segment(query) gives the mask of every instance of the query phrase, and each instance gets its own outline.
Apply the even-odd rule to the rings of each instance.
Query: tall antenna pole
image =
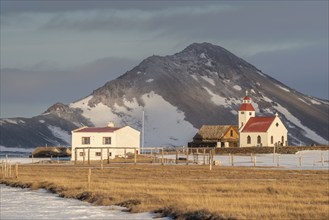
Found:
[[[144,129],[145,131],[144,126],[144,111],[143,109],[142,116],[142,147],[141,152],[143,155],[144,145]]]

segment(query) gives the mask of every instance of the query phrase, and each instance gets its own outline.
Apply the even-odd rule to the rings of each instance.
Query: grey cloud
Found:
[[[47,106],[59,101],[68,103],[88,95],[95,89],[103,85],[108,81],[117,77],[130,69],[134,66],[138,64],[138,61],[123,58],[109,57],[90,62],[92,63],[79,66],[70,70],[58,70],[51,67],[47,69],[47,65],[39,64],[27,70],[25,69],[1,69],[1,102],[8,103],[14,106],[18,106],[24,104],[28,106],[37,103]]]

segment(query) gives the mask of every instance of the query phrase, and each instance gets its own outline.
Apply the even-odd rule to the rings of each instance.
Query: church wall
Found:
[[[282,136],[284,137],[284,141],[283,146],[287,146],[286,144],[287,138],[287,134],[288,132],[286,128],[280,119],[277,116],[271,125],[268,130],[268,134],[269,138],[268,142],[268,146],[275,146],[275,144],[279,144],[278,145],[282,143]],[[273,143],[271,143],[271,136],[273,136]],[[275,125],[279,124],[278,125],[278,126]]]
[[[260,136],[261,138],[261,146],[267,146],[268,140],[268,138],[267,133],[263,132],[264,133],[254,132],[242,132],[244,133],[240,133],[240,147],[249,147],[260,146],[257,142],[257,137]],[[248,144],[247,139],[248,136],[250,136],[251,140],[250,144]]]

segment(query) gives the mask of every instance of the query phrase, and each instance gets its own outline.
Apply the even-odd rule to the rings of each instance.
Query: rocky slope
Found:
[[[47,141],[54,143],[69,143],[69,138],[64,139],[55,134],[54,129],[49,129],[49,125],[60,129],[69,135],[71,130],[83,124],[87,125],[104,126],[109,121],[113,121],[118,125],[128,124],[140,130],[142,125],[142,111],[145,111],[145,146],[174,145],[186,145],[187,141],[191,140],[198,128],[205,124],[237,124],[237,112],[246,91],[248,91],[258,115],[271,114],[278,112],[289,131],[289,143],[293,145],[318,143],[328,144],[329,110],[329,102],[302,94],[286,86],[262,72],[252,65],[221,47],[206,43],[199,44],[195,43],[178,53],[170,56],[152,56],[144,60],[137,66],[116,79],[108,82],[88,96],[67,106],[60,104],[55,105],[40,116],[29,119],[1,119],[1,130],[5,135],[1,137],[1,145],[8,146],[28,146]]]

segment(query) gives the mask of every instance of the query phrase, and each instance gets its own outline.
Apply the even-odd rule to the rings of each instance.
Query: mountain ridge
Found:
[[[105,124],[109,121],[114,121],[119,125],[129,124],[137,129],[141,130],[141,117],[143,109],[146,114],[146,144],[159,146],[164,144],[169,145],[185,145],[193,136],[196,131],[204,124],[237,124],[237,112],[246,90],[248,91],[259,114],[273,114],[278,111],[289,131],[289,143],[296,144],[328,143],[328,113],[329,101],[310,97],[290,88],[277,80],[264,73],[251,64],[235,55],[224,48],[208,43],[193,43],[180,52],[165,56],[151,56],[145,59],[138,65],[117,78],[107,82],[101,87],[95,90],[91,94],[68,105],[55,104],[46,111],[43,116],[50,115],[66,120],[69,125],[62,129],[68,133],[72,127],[81,125],[98,126]],[[10,134],[9,129],[3,127],[3,119],[0,120],[2,128]],[[6,145],[5,141],[1,140],[1,145]],[[166,121],[162,118],[167,115]]]

